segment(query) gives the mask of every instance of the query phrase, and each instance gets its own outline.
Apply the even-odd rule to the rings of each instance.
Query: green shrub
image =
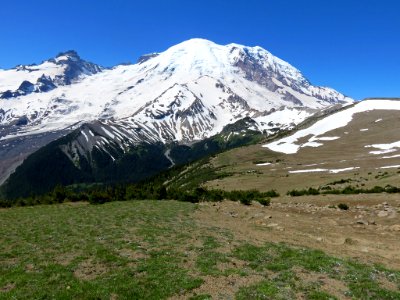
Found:
[[[240,198],[240,203],[244,205],[251,205],[252,201],[252,199],[246,198],[242,198],[241,200]]]
[[[60,203],[64,202],[65,198],[67,197],[67,193],[65,187],[61,185],[57,185],[54,189],[53,191],[53,195],[55,202]]]
[[[184,193],[186,194],[183,194],[181,198],[179,200],[181,201],[193,203],[198,203],[200,200],[199,196],[194,194],[188,193]]]
[[[349,206],[347,204],[341,203],[339,205],[338,203],[338,208],[342,210],[348,210],[349,208]]]
[[[271,202],[271,199],[269,198],[259,198],[255,200],[261,204],[261,205],[265,206],[269,206]]]
[[[317,189],[313,188],[310,187],[309,189],[297,190],[292,190],[287,192],[287,196],[288,195],[295,197],[297,196],[312,195],[319,195],[320,193],[321,192]]]
[[[6,208],[11,207],[12,203],[8,201],[2,200],[0,200],[0,208]]]
[[[206,191],[205,196],[207,201],[218,202],[223,200],[224,199],[224,195],[223,191],[219,190],[213,190],[209,191]]]
[[[385,188],[385,192],[390,193],[398,193],[400,192],[400,188],[389,185],[388,184]]]
[[[110,202],[111,200],[108,194],[104,192],[98,191],[93,191],[89,196],[89,203],[92,204],[103,204],[107,202]]]
[[[368,190],[367,189],[367,193],[381,193],[385,192],[385,189],[382,187],[378,186],[374,186],[374,187]]]
[[[319,190],[310,187],[307,192],[308,195],[318,195],[320,194]]]
[[[273,198],[274,197],[278,197],[280,196],[279,193],[274,190],[272,190],[262,193],[265,197],[269,197]]]

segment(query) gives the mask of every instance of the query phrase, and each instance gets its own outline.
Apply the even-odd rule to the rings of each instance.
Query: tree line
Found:
[[[252,203],[252,201],[256,201],[266,206],[270,204],[270,198],[280,196],[274,189],[266,192],[261,192],[257,190],[242,190],[226,191],[218,189],[208,189],[203,187],[199,187],[189,190],[184,188],[168,187],[162,184],[157,184],[153,182],[145,182],[147,183],[135,184],[101,185],[99,184],[70,186],[66,187],[61,185],[56,186],[51,192],[41,195],[34,195],[27,197],[17,199],[12,201],[0,200],[0,207],[23,206],[28,206],[42,204],[53,204],[67,202],[73,202],[86,201],[92,204],[102,204],[114,201],[145,200],[175,200],[196,203],[204,201],[211,201],[215,202],[224,200],[239,201],[243,204],[248,205]]]

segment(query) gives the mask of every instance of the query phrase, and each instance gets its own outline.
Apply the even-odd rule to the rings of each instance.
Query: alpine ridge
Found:
[[[75,51],[68,51],[37,66],[19,66],[13,70],[0,70],[0,156],[3,162],[0,171],[0,182],[5,179],[27,156],[49,142],[74,131],[74,139],[59,148],[78,169],[82,167],[82,159],[87,160],[93,150],[99,151],[110,158],[111,163],[118,161],[118,156],[111,153],[128,153],[132,147],[143,143],[167,145],[171,143],[189,145],[220,134],[226,126],[247,118],[251,120],[251,128],[243,128],[243,133],[249,130],[269,135],[283,129],[290,129],[315,113],[330,106],[351,104],[353,100],[330,88],[313,86],[297,69],[258,46],[249,47],[236,44],[218,45],[205,39],[192,39],[171,47],[162,53],[154,53],[140,57],[136,64],[120,65],[107,69],[82,60]],[[111,152],[110,145],[119,151]],[[231,136],[242,134],[235,131]],[[96,133],[89,127],[96,128]]]

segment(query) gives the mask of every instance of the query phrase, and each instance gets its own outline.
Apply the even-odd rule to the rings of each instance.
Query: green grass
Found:
[[[273,299],[295,299],[294,291],[300,292],[306,295],[307,299],[335,299],[337,298],[320,289],[321,283],[317,282],[313,284],[302,282],[293,271],[299,269],[311,274],[320,274],[339,281],[346,285],[348,290],[347,295],[356,299],[400,299],[400,271],[390,271],[380,266],[369,266],[350,261],[332,257],[318,250],[293,248],[283,244],[279,244],[267,243],[265,246],[259,247],[249,244],[244,244],[236,248],[233,255],[238,258],[247,261],[249,267],[256,270],[261,273],[267,270],[274,272],[276,274],[272,280],[259,283],[249,287],[242,288],[239,293],[240,299]],[[397,290],[388,290],[382,287],[377,277],[393,283],[397,286]],[[285,287],[290,287],[290,289],[285,289]]]
[[[196,262],[196,266],[200,271],[202,275],[221,275],[222,273],[217,267],[218,263],[223,263],[229,261],[225,254],[216,251],[221,245],[214,237],[210,236],[205,236],[203,239],[203,247],[196,249],[199,253]]]
[[[112,294],[118,295],[120,299],[146,298],[150,299],[165,298],[180,292],[192,289],[201,285],[202,279],[188,275],[188,270],[182,267],[183,254],[176,249],[188,238],[181,234],[189,227],[194,225],[187,218],[181,221],[177,219],[192,212],[195,206],[181,203],[169,202],[138,201],[109,203],[103,206],[61,205],[18,208],[0,211],[0,223],[2,230],[0,237],[0,287],[15,286],[8,292],[0,293],[0,298],[52,298],[109,299]]]
[[[209,290],[196,290],[211,276],[215,281],[228,276],[233,279],[256,275],[265,279],[247,283],[244,287],[238,285],[233,295],[238,299],[295,299],[300,293],[307,299],[341,299],[336,295],[332,295],[319,280],[306,280],[299,275],[299,270],[307,274],[316,274],[340,282],[346,289],[347,296],[354,299],[400,299],[399,290],[385,288],[382,282],[400,288],[400,272],[386,269],[381,266],[372,266],[333,257],[317,250],[299,248],[281,244],[268,243],[260,247],[235,239],[235,233],[223,228],[199,226],[192,216],[197,207],[195,204],[171,201],[127,201],[107,203],[103,205],[69,204],[15,208],[0,210],[0,299],[165,299],[175,295],[183,295],[189,299],[212,299]]]

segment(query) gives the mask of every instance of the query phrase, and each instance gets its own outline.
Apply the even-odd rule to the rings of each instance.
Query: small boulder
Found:
[[[379,217],[386,217],[390,214],[386,211],[379,211],[377,215]]]
[[[369,224],[368,221],[364,220],[358,220],[357,219],[356,224],[363,225],[368,225]]]
[[[397,225],[393,225],[389,227],[390,232],[391,231],[400,232],[400,224],[395,224]]]

